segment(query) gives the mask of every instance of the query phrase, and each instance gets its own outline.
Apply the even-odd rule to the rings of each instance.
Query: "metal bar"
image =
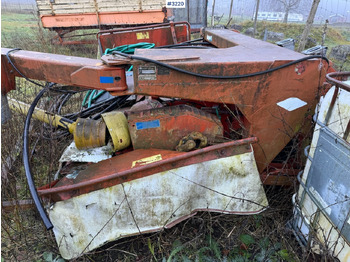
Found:
[[[336,86],[334,91],[332,99],[328,109],[327,114],[325,118],[325,124],[326,126],[331,116],[335,103],[336,100],[339,92],[339,88],[340,87]]]
[[[341,88],[349,92],[350,92],[350,86],[339,80],[335,79],[335,77],[350,77],[350,72],[333,72],[326,75],[326,77],[327,82],[328,82]]]
[[[110,180],[128,176],[133,174],[137,172],[141,172],[144,174],[148,171],[166,165],[176,164],[176,162],[189,159],[204,154],[217,151],[220,152],[231,147],[235,147],[247,145],[258,142],[258,138],[254,137],[243,139],[215,145],[201,149],[196,150],[191,152],[181,154],[170,158],[155,162],[145,165],[135,167],[121,172],[117,172],[108,176],[95,178],[90,180],[81,182],[77,184],[74,184],[65,186],[46,189],[42,189],[38,190],[40,195],[42,196],[60,193],[70,191],[77,190],[84,187],[95,185],[100,185]]]
[[[36,119],[56,127],[61,127],[65,129],[68,129],[70,133],[74,133],[73,132],[75,128],[75,124],[76,123],[72,124],[74,122],[70,120],[58,115],[51,113],[39,108],[35,107],[34,110],[32,117]],[[10,109],[12,109],[12,110],[23,114],[27,114],[31,106],[23,102],[10,98],[8,100]]]
[[[343,82],[336,79],[336,77],[345,78],[346,78],[350,77],[350,72],[334,72],[327,74],[326,77],[327,82],[336,86],[335,92],[333,95],[331,103],[327,112],[327,114],[325,120],[325,124],[323,123],[320,124],[318,120],[317,121],[318,124],[324,127],[328,122],[329,119],[331,115],[332,110],[334,106],[335,101],[339,92],[339,88],[343,89],[349,92],[350,92],[350,86],[347,84]],[[346,129],[344,133],[343,139],[346,140],[349,135],[350,131],[350,122],[348,122]]]
[[[178,43],[176,35],[174,23],[172,22],[170,22],[170,28],[173,40],[173,43],[176,44]]]
[[[97,36],[101,34],[108,33],[120,32],[129,31],[131,32],[136,31],[142,29],[146,29],[150,30],[165,27],[169,27],[170,25],[170,23],[163,23],[161,24],[157,24],[149,25],[139,26],[124,28],[120,28],[109,30],[102,30],[97,33]],[[187,22],[173,22],[174,27],[175,26],[180,25],[185,25],[189,28],[190,28],[190,24]]]
[[[124,67],[110,67],[102,64],[100,60],[94,59],[70,56],[59,55],[28,51],[18,50],[20,51],[12,52],[9,56],[16,68],[14,68],[10,65],[6,65],[8,68],[4,77],[10,78],[14,76],[20,76],[17,70],[29,78],[39,80],[93,89],[99,89],[109,91],[120,91],[127,90],[125,71]],[[1,56],[2,64],[6,64],[7,60],[6,54],[13,49],[1,48]]]

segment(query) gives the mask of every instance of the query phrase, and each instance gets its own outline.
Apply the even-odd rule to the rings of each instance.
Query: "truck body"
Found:
[[[53,29],[74,28],[98,28],[107,26],[128,25],[148,24],[157,23],[161,23],[166,20],[165,1],[144,0],[140,1],[136,0],[121,1],[103,0],[77,0],[73,1],[63,0],[37,0],[37,5],[41,20],[44,27]]]

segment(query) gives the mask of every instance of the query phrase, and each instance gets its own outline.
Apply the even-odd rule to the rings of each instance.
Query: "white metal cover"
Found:
[[[209,211],[238,214],[255,214],[264,210],[268,204],[260,179],[253,152],[243,154],[187,166],[159,173],[146,177],[85,194],[68,200],[55,203],[48,211],[54,227],[53,229],[62,257],[66,259],[77,257],[98,247],[109,241],[115,240],[124,237],[142,233],[156,231],[170,227],[193,215],[198,211]]]

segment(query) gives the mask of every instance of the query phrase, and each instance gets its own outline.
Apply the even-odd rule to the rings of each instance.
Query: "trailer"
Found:
[[[172,5],[166,1],[144,0],[125,0],[121,1],[109,0],[77,0],[73,1],[63,0],[36,0],[38,11],[43,27],[58,33],[53,40],[54,43],[69,45],[72,44],[83,44],[96,43],[96,39],[90,40],[82,40],[68,39],[73,37],[68,34],[76,30],[94,29],[105,30],[115,28],[156,24],[162,23],[184,21],[190,22],[194,31],[199,31],[200,27],[205,27],[207,23],[207,0],[189,1],[183,1],[184,6],[176,6]],[[91,35],[91,33],[82,33],[78,36]]]

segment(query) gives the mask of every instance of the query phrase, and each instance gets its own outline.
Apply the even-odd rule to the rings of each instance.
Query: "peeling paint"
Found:
[[[78,196],[65,201],[56,202],[52,208],[48,210],[51,221],[55,225],[54,231],[61,255],[66,259],[70,259],[92,250],[109,241],[136,234],[155,231],[172,226],[199,211],[209,211],[238,214],[254,214],[263,211],[268,204],[264,190],[261,183],[253,153],[251,152],[243,154],[204,162],[157,173],[153,175]]]
[[[65,150],[62,155],[59,161],[62,162],[91,162],[96,163],[101,161],[112,157],[113,149],[112,145],[110,143],[105,146],[101,147],[82,150],[77,149],[77,148],[74,142],[72,142]]]

